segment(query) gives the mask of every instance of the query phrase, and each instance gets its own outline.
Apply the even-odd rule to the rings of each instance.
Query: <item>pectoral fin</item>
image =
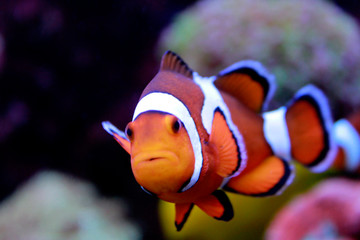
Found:
[[[195,206],[196,205],[207,214],[212,217],[219,220],[228,221],[232,219],[233,217],[233,209],[231,204],[230,201],[227,196],[224,192],[220,190],[216,190],[216,191],[212,193],[212,194],[201,199],[195,202]]]
[[[215,145],[218,153],[218,158],[219,160],[217,164],[216,170],[217,174],[223,177],[228,177],[235,173],[239,168],[241,159],[239,147],[238,146],[236,140],[228,126],[225,118],[222,112],[218,108],[214,114],[212,129],[210,136],[210,142]]]
[[[275,156],[271,156],[266,159],[258,166],[250,171],[246,171],[242,172],[239,176],[233,178],[224,186],[224,190],[238,193],[246,195],[259,196],[263,196],[276,195],[281,193],[284,188],[290,184],[293,178],[292,171],[292,167],[286,161],[279,158]]]
[[[126,151],[130,154],[131,149],[131,145],[124,132],[121,131],[108,121],[104,121],[103,123],[102,121],[102,125],[105,130],[114,137],[114,138],[123,148]]]

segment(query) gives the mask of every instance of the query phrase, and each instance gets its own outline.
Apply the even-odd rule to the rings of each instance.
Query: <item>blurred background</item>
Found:
[[[360,106],[360,36],[358,26],[360,19],[360,6],[357,0],[337,1],[280,1],[239,1],[149,0],[117,1],[78,0],[74,1],[42,0],[1,0],[0,5],[0,198],[0,214],[13,214],[4,210],[14,198],[24,196],[17,194],[18,189],[35,176],[32,184],[39,182],[65,181],[65,186],[72,186],[71,181],[84,181],[90,192],[76,189],[72,191],[57,193],[60,198],[66,194],[82,197],[90,193],[89,198],[114,199],[118,202],[112,210],[102,211],[104,216],[113,211],[121,212],[116,221],[129,223],[133,229],[126,239],[190,239],[194,236],[201,240],[202,233],[191,229],[191,215],[184,229],[190,228],[189,232],[182,235],[174,235],[173,206],[158,205],[158,200],[144,193],[133,178],[128,154],[101,128],[101,121],[109,120],[122,130],[130,120],[137,101],[142,91],[158,70],[160,57],[164,50],[170,49],[178,53],[196,71],[203,75],[212,75],[222,68],[244,58],[251,58],[262,61],[277,77],[279,85],[272,107],[284,104],[297,89],[308,82],[315,82],[329,95],[335,118],[345,117]],[[273,213],[269,212],[263,220],[252,231],[260,237]],[[64,231],[67,237],[43,239],[71,239],[79,227],[69,224]],[[7,228],[0,220],[0,239],[14,239],[11,234],[4,238]],[[235,207],[235,214],[244,219],[257,213],[245,213]],[[51,194],[56,185],[48,185],[49,192],[27,191],[34,194]],[[22,208],[29,210],[38,199],[31,198]],[[43,222],[56,217],[63,211],[57,211],[43,218]],[[322,177],[310,176],[308,187]],[[290,195],[277,203],[272,203],[276,210]],[[45,171],[56,171],[49,181],[49,174],[40,174]],[[251,204],[251,199],[243,197],[244,205]],[[21,215],[10,224],[14,226],[22,219]],[[306,190],[299,181],[298,189]],[[130,228],[115,224],[115,228]],[[97,239],[120,239],[103,237]],[[234,236],[227,232],[224,236]],[[69,199],[68,206],[73,205]]]

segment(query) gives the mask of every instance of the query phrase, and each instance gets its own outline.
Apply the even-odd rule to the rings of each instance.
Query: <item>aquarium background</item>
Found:
[[[173,207],[158,206],[158,200],[144,193],[133,178],[128,154],[102,129],[101,122],[108,119],[120,128],[124,128],[131,119],[137,100],[146,85],[157,72],[159,65],[159,39],[164,29],[171,24],[176,15],[198,1],[190,0],[165,0],[101,1],[15,0],[11,1],[5,0],[0,2],[0,198],[0,214],[13,214],[4,210],[12,205],[7,203],[19,195],[18,188],[43,171],[56,171],[78,181],[86,181],[97,197],[122,201],[104,215],[112,211],[122,211],[120,221],[127,222],[137,234],[129,235],[142,239],[190,239],[194,235],[201,239],[208,239],[201,231],[211,233],[211,227],[195,226],[200,223],[190,219],[183,229],[189,228],[188,235],[175,235],[173,222],[167,214],[173,214]],[[242,197],[239,201],[243,203],[241,207],[235,207],[235,215],[245,223],[248,216],[254,220],[244,226],[251,232],[261,236],[270,217],[256,206],[260,200],[255,200],[255,212],[241,210],[251,203],[251,199]],[[354,17],[359,24],[360,16],[360,6],[356,0],[332,2]],[[218,223],[225,228],[215,233],[233,238],[234,228]],[[76,235],[79,229],[70,224],[64,233],[70,239],[71,234]],[[51,211],[42,221],[58,218],[62,211]],[[0,240],[10,228],[4,223],[0,223]],[[30,210],[39,201],[31,197],[27,203]],[[87,194],[87,191],[76,190],[65,194]],[[47,192],[29,191],[35,194],[53,194]],[[65,239],[53,237],[50,232],[47,239]],[[250,234],[241,239],[253,239]],[[310,180],[323,178],[311,176]],[[16,228],[16,218],[11,226]],[[263,227],[258,231],[260,221]],[[300,183],[299,189],[305,190]],[[51,229],[57,229],[51,224]]]

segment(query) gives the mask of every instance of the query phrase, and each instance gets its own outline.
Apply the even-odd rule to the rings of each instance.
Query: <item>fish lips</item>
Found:
[[[158,164],[160,160],[161,161],[166,161],[170,163],[176,163],[178,162],[178,158],[176,154],[171,151],[167,151],[163,150],[161,151],[156,151],[146,152],[148,151],[141,152],[135,155],[132,159],[132,164],[134,167],[140,164],[154,164],[154,163]]]
[[[150,152],[144,152],[137,154],[133,157],[131,162],[133,173],[137,182],[148,190],[157,195],[167,192],[176,192],[182,184],[182,175],[183,170],[180,165],[180,161],[176,154],[170,151],[154,151]]]

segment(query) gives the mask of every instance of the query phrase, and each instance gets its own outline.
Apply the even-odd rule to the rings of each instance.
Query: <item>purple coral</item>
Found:
[[[266,239],[271,240],[280,240],[284,239],[288,240],[307,239],[354,239],[360,236],[360,182],[346,179],[331,179],[320,184],[311,191],[297,198],[279,212],[269,227],[266,235]]]

